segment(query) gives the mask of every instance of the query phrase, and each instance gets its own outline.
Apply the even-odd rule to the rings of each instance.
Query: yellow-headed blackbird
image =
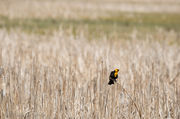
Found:
[[[108,82],[109,85],[114,84],[114,80],[116,82],[117,77],[118,79],[118,73],[119,69],[116,69],[110,73],[109,80],[109,84]]]

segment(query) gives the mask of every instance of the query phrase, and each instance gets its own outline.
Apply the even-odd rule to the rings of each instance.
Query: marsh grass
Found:
[[[170,1],[171,7],[176,9],[169,9],[171,13],[164,13],[154,12],[152,6],[147,9],[152,11],[138,12],[136,6],[132,12],[121,12],[115,8],[121,4],[115,0],[111,3],[113,1],[103,0],[104,4],[102,9],[100,2],[95,0],[86,4],[83,0],[65,2],[60,1],[36,1],[9,0],[7,1],[1,1],[0,8],[0,119],[60,119],[72,118],[79,119],[141,119],[164,119],[169,118],[176,119],[180,118],[180,47],[180,37],[179,33],[180,23],[180,17],[177,6],[180,4],[176,1]],[[109,73],[116,68],[120,68],[118,83],[112,86],[108,86],[108,81]],[[130,0],[134,5],[138,5],[143,8],[147,1],[136,2]],[[163,1],[163,5],[159,6],[159,12],[167,8],[165,4],[170,4]],[[177,11],[172,14],[173,10]],[[177,5],[172,2],[177,2]]]
[[[20,32],[8,32],[2,29],[0,33],[1,45],[1,85],[1,108],[1,118],[85,118],[139,118],[141,113],[141,118],[179,118],[179,89],[180,59],[179,48],[177,44],[170,45],[166,40],[162,43],[155,41],[147,40],[141,41],[133,39],[132,41],[112,40],[103,39],[89,41],[86,37],[81,36],[77,38],[73,36],[73,34],[67,36],[60,30],[51,36],[46,37],[35,35],[30,35]],[[107,86],[108,80],[109,72],[117,67],[120,68],[118,83],[122,85],[116,85],[111,86]],[[128,94],[124,93],[122,87],[126,90]]]

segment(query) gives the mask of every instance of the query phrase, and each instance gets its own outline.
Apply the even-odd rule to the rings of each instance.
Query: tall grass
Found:
[[[180,47],[176,44],[169,44],[169,39],[162,42],[147,40],[139,41],[134,38],[130,41],[116,40],[107,40],[105,36],[98,40],[94,40],[90,41],[85,38],[82,33],[79,37],[75,37],[70,33],[65,35],[63,30],[58,30],[52,36],[29,35],[19,31],[9,32],[5,30],[0,30],[0,57],[0,103],[0,118],[4,119],[7,118],[15,119],[28,118],[35,118],[39,119],[44,118],[104,118],[108,119],[113,118],[140,118],[139,113],[141,114],[141,118],[163,118],[172,118],[176,119],[180,118],[180,87],[180,74]],[[120,85],[116,84],[112,86],[107,85],[110,71],[115,68],[119,68],[120,70],[118,81]],[[122,90],[124,89],[128,92],[126,93]]]
[[[126,1],[108,0],[99,1],[95,0],[91,1],[78,0],[74,1],[69,0],[67,1],[62,0],[58,1],[40,0],[25,1],[21,0],[0,0],[0,99],[0,119],[65,119],[67,118],[84,119],[164,119],[169,118],[176,119],[180,118],[180,40],[180,28],[179,1],[175,0],[166,0],[166,2],[160,0],[151,2],[146,0],[130,0]],[[120,69],[118,81],[115,85],[109,86],[108,83],[109,73],[116,68]]]

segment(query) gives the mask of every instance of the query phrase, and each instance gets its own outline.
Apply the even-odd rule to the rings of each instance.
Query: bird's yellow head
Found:
[[[115,69],[114,72],[115,70],[114,76],[117,77],[119,69]]]
[[[113,70],[117,73],[119,72],[119,69],[117,69]]]

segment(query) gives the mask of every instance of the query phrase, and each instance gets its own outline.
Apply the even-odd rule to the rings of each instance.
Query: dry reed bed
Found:
[[[24,18],[35,18],[33,17],[40,18],[45,18],[50,17],[54,18],[58,17],[69,18],[77,18],[75,19],[84,18],[92,18],[92,19],[96,18],[100,16],[106,16],[108,12],[134,12],[153,13],[151,12],[160,13],[179,13],[180,9],[180,2],[177,0],[157,1],[153,1],[139,0],[132,2],[133,0],[131,2],[123,1],[125,0],[119,1],[108,1],[110,0],[100,1],[96,0],[92,1],[85,1],[81,0],[71,1],[59,0],[61,1],[53,0],[55,1],[47,0],[43,1],[39,0],[23,1],[25,0],[1,0],[0,9],[0,15],[7,16],[11,18],[17,18],[15,17]]]
[[[130,41],[115,40],[111,41],[104,38],[97,40],[87,41],[84,36],[75,37],[70,34],[66,36],[61,30],[50,36],[27,35],[22,32],[12,32],[8,33],[4,30],[0,30],[0,51],[1,55],[0,60],[0,103],[0,118],[18,118],[37,118],[35,119],[47,118],[104,118],[108,119],[113,118],[139,118],[138,113],[132,101],[122,90],[121,85],[108,86],[108,76],[111,70],[115,68],[120,68],[119,78],[118,83],[122,85],[133,99],[138,108],[143,118],[172,118],[176,119],[180,118],[180,84],[179,80],[180,66],[180,48],[176,45],[170,45],[165,41],[161,43],[147,40],[143,41],[134,40]]]

